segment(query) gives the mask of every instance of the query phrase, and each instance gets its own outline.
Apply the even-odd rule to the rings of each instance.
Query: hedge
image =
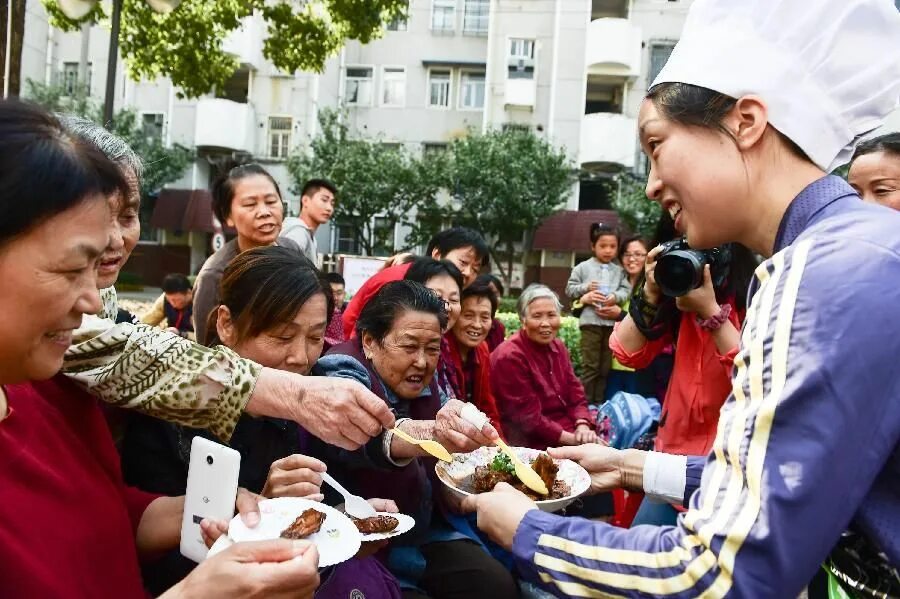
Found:
[[[566,346],[571,358],[576,375],[581,376],[580,331],[578,318],[570,316],[564,316],[562,319],[562,325],[559,332],[559,336]],[[513,312],[498,312],[496,316],[506,327],[506,335],[508,337],[520,329],[521,325],[518,315]]]

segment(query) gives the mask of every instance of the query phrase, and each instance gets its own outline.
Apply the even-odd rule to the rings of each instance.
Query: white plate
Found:
[[[395,518],[400,522],[394,530],[387,533],[360,534],[363,542],[378,541],[392,538],[403,534],[411,530],[415,525],[415,520],[410,516],[404,514],[398,513],[378,512],[377,514]]]
[[[468,454],[453,454],[453,463],[438,462],[435,467],[436,474],[443,484],[459,499],[473,494],[460,488],[460,484],[474,474],[476,467],[490,464],[499,450],[495,447],[482,447]],[[559,466],[557,477],[565,481],[570,486],[570,494],[565,498],[535,501],[537,505],[542,511],[555,512],[562,510],[590,488],[590,476],[581,466],[570,460],[554,460]],[[542,452],[531,448],[511,447],[517,456],[526,463],[530,463]]]
[[[255,528],[249,528],[244,524],[239,515],[235,516],[230,523],[228,536],[236,542],[278,539],[281,533],[304,511],[311,508],[327,515],[320,530],[305,539],[316,544],[320,556],[319,567],[325,567],[337,564],[352,558],[359,551],[361,543],[361,535],[347,516],[324,504],[301,498],[284,497],[264,500],[259,502],[261,521]]]

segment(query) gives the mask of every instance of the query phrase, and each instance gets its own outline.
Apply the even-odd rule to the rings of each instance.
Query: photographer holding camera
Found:
[[[657,242],[664,241],[648,253],[643,278],[634,288],[627,317],[615,327],[609,345],[617,360],[624,365],[637,369],[645,368],[670,345],[674,344],[674,366],[662,407],[655,450],[660,452],[684,455],[705,455],[712,446],[715,437],[719,411],[731,388],[731,372],[740,341],[740,327],[746,307],[746,293],[756,262],[751,252],[742,246],[731,244],[703,252],[690,250],[681,238],[670,239],[678,233],[669,214],[663,214],[657,233]],[[645,499],[632,524],[674,524],[678,511],[669,504],[651,502]]]

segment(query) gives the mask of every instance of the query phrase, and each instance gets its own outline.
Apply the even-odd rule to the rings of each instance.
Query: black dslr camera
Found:
[[[710,265],[713,285],[717,287],[723,283],[728,274],[732,253],[731,245],[728,244],[707,250],[695,250],[690,248],[683,237],[661,244],[663,249],[656,257],[655,280],[663,294],[672,297],[680,297],[701,286],[703,282],[703,269],[706,264]]]

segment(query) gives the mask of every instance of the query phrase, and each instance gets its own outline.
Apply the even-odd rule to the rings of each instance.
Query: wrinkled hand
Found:
[[[304,382],[295,420],[310,432],[327,443],[349,450],[355,450],[379,434],[386,428],[393,428],[395,419],[387,404],[359,383],[351,380],[329,377],[303,377]]]
[[[555,459],[569,459],[581,465],[589,474],[591,478],[591,493],[599,493],[622,487],[622,466],[623,452],[601,444],[593,443],[583,445],[554,448],[548,448],[548,454]]]
[[[450,453],[467,453],[483,446],[492,445],[499,435],[492,425],[488,422],[479,430],[461,416],[462,409],[465,403],[456,399],[450,401],[436,414],[434,430],[434,439],[443,445]]]
[[[590,443],[598,443],[599,438],[595,431],[589,425],[581,424],[576,427],[575,433],[575,444],[580,445]]]
[[[390,513],[399,513],[399,509],[397,505],[393,500],[378,498],[371,498],[366,500],[376,511]]]
[[[269,472],[262,494],[266,497],[299,497],[321,502],[324,498],[321,489],[322,480],[321,473],[327,471],[324,463],[315,458],[300,454],[294,454],[278,460],[271,464]]]
[[[604,298],[603,294],[599,293],[598,291],[593,290],[584,294],[579,300],[583,305],[588,306],[594,306],[602,302]]]
[[[643,289],[645,299],[652,304],[656,305],[659,303],[661,292],[655,280],[655,275],[656,259],[658,255],[662,250],[662,246],[657,246],[649,252],[644,266],[645,278]]]
[[[246,526],[252,528],[258,525],[260,520],[260,516],[258,504],[264,497],[253,493],[244,488],[239,488],[236,498],[236,508]],[[216,540],[221,536],[227,533],[230,522],[208,519],[204,518],[200,523],[201,535],[207,547],[211,547]]]
[[[188,599],[214,597],[221,599],[255,598],[278,599],[312,598],[319,585],[318,565],[319,557],[315,545],[307,541],[273,540],[269,541],[238,543],[199,565],[189,576],[161,597],[165,599]]]
[[[714,287],[712,283],[710,267],[707,263],[704,268],[703,277],[703,284],[698,288],[694,289],[683,296],[676,298],[676,305],[681,312],[695,313],[702,319],[706,319],[710,318],[718,313],[720,308],[716,300]]]
[[[525,495],[506,483],[498,483],[492,492],[471,495],[465,498],[462,503],[462,509],[466,512],[477,512],[477,527],[487,534],[492,540],[506,549],[511,549],[514,536],[522,520],[529,511],[538,509],[536,504]]]

